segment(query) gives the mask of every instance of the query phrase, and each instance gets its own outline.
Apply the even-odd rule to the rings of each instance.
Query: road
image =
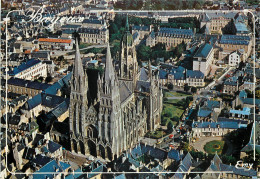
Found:
[[[51,51],[51,56],[62,56],[63,54],[63,56],[67,54],[68,53],[75,52],[75,50],[62,51],[58,50],[55,50]],[[84,47],[86,48],[81,48],[80,51],[93,48],[103,48],[107,46],[108,45],[91,45],[93,46]]]

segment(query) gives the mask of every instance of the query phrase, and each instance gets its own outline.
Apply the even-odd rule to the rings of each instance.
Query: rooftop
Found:
[[[49,38],[39,38],[38,41],[41,42],[45,42],[60,43],[71,43],[72,41],[72,39],[63,39]]]
[[[12,78],[9,79],[7,83],[10,85],[12,85],[24,87],[34,89],[40,90],[44,90],[50,87],[52,85],[45,83],[41,83],[37,81],[33,81],[17,78],[12,77]]]
[[[32,59],[28,61],[24,63],[23,63],[17,67],[14,68],[13,71],[8,72],[9,75],[12,76],[13,76],[20,73],[21,72],[29,68],[30,68],[39,63],[41,63],[41,61],[39,60]]]
[[[243,115],[250,115],[250,108],[246,107],[244,107],[243,110],[230,110],[230,113],[234,114]]]
[[[201,45],[197,51],[194,56],[196,59],[198,57],[207,58],[209,54],[213,48],[212,45],[211,45],[207,43],[206,43],[202,45]]]
[[[182,36],[191,37],[189,38],[193,37],[193,31],[190,29],[185,29],[169,28],[160,28],[158,34],[160,36],[169,36],[182,37]]]
[[[244,127],[247,127],[247,124],[240,124],[239,122],[233,121],[235,122],[231,121],[222,121],[218,122],[195,122],[192,124],[192,128],[216,128],[220,127],[218,128],[236,129]]]
[[[250,37],[248,36],[231,35],[230,35],[222,35],[220,40],[219,43],[222,44],[228,44],[243,45],[248,45],[250,40]]]

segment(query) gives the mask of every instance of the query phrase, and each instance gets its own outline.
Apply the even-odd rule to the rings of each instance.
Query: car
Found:
[[[159,141],[155,144],[159,144],[163,142],[162,141]]]
[[[168,137],[171,139],[175,136],[172,134]]]

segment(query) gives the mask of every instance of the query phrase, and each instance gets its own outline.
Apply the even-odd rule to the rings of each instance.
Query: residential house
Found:
[[[198,87],[202,87],[205,86],[204,79],[205,75],[204,77],[204,74],[200,71],[187,70],[186,75],[186,83],[190,86]]]
[[[239,87],[238,89],[239,85],[238,78],[237,76],[232,76],[234,77],[230,77],[224,81],[223,92],[224,93],[231,95],[236,95],[234,94],[238,91]]]
[[[176,68],[173,68],[168,75],[168,83],[171,83],[176,86],[184,86],[185,82],[186,84],[185,72],[185,68],[184,68],[180,66]]]
[[[219,101],[210,100],[206,99],[208,100],[204,101],[204,105],[203,103],[201,107],[199,104],[199,109],[197,113],[197,117],[199,121],[216,121],[221,111],[221,102]]]
[[[239,51],[235,51],[229,55],[229,66],[234,67],[238,67],[238,66],[242,60],[243,62],[244,60],[243,52],[242,54],[240,50]]]
[[[171,179],[177,179],[175,178],[181,179],[185,179],[190,172],[192,167],[192,161],[193,159],[189,152],[188,152],[185,157],[181,160],[178,168],[176,172]]]

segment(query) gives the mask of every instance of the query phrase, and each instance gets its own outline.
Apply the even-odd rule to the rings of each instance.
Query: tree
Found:
[[[114,43],[112,48],[111,49],[111,55],[114,60],[116,56],[119,52],[120,50],[120,44],[118,43]]]
[[[196,87],[192,87],[191,90],[192,93],[196,93],[197,92],[197,88]]]
[[[173,128],[173,126],[172,122],[168,122],[167,127],[168,132],[172,132]]]
[[[172,83],[168,83],[167,87],[168,87],[169,90],[173,90],[173,84]]]
[[[193,158],[195,159],[199,158],[197,159],[203,160],[205,158],[205,154],[202,152],[191,151],[190,153]]]
[[[175,116],[171,119],[174,121],[178,122],[179,121],[179,117]]]
[[[109,27],[109,34],[115,34],[119,33],[119,31],[117,25],[114,23],[112,23]]]
[[[48,83],[52,81],[53,80],[52,76],[47,76],[45,80],[45,83]]]
[[[237,161],[235,157],[230,156],[226,155],[222,155],[221,158],[223,163],[225,164],[229,164],[232,163],[230,164],[235,165]]]
[[[187,85],[189,84],[185,84],[184,87],[184,91],[187,92],[190,90],[190,86]]]
[[[192,146],[187,142],[186,141],[183,145],[182,149],[187,152],[193,151],[192,150]]]
[[[137,50],[137,55],[138,59],[144,60],[146,61],[150,59],[151,52],[151,48],[149,46],[141,45],[140,46]]]

